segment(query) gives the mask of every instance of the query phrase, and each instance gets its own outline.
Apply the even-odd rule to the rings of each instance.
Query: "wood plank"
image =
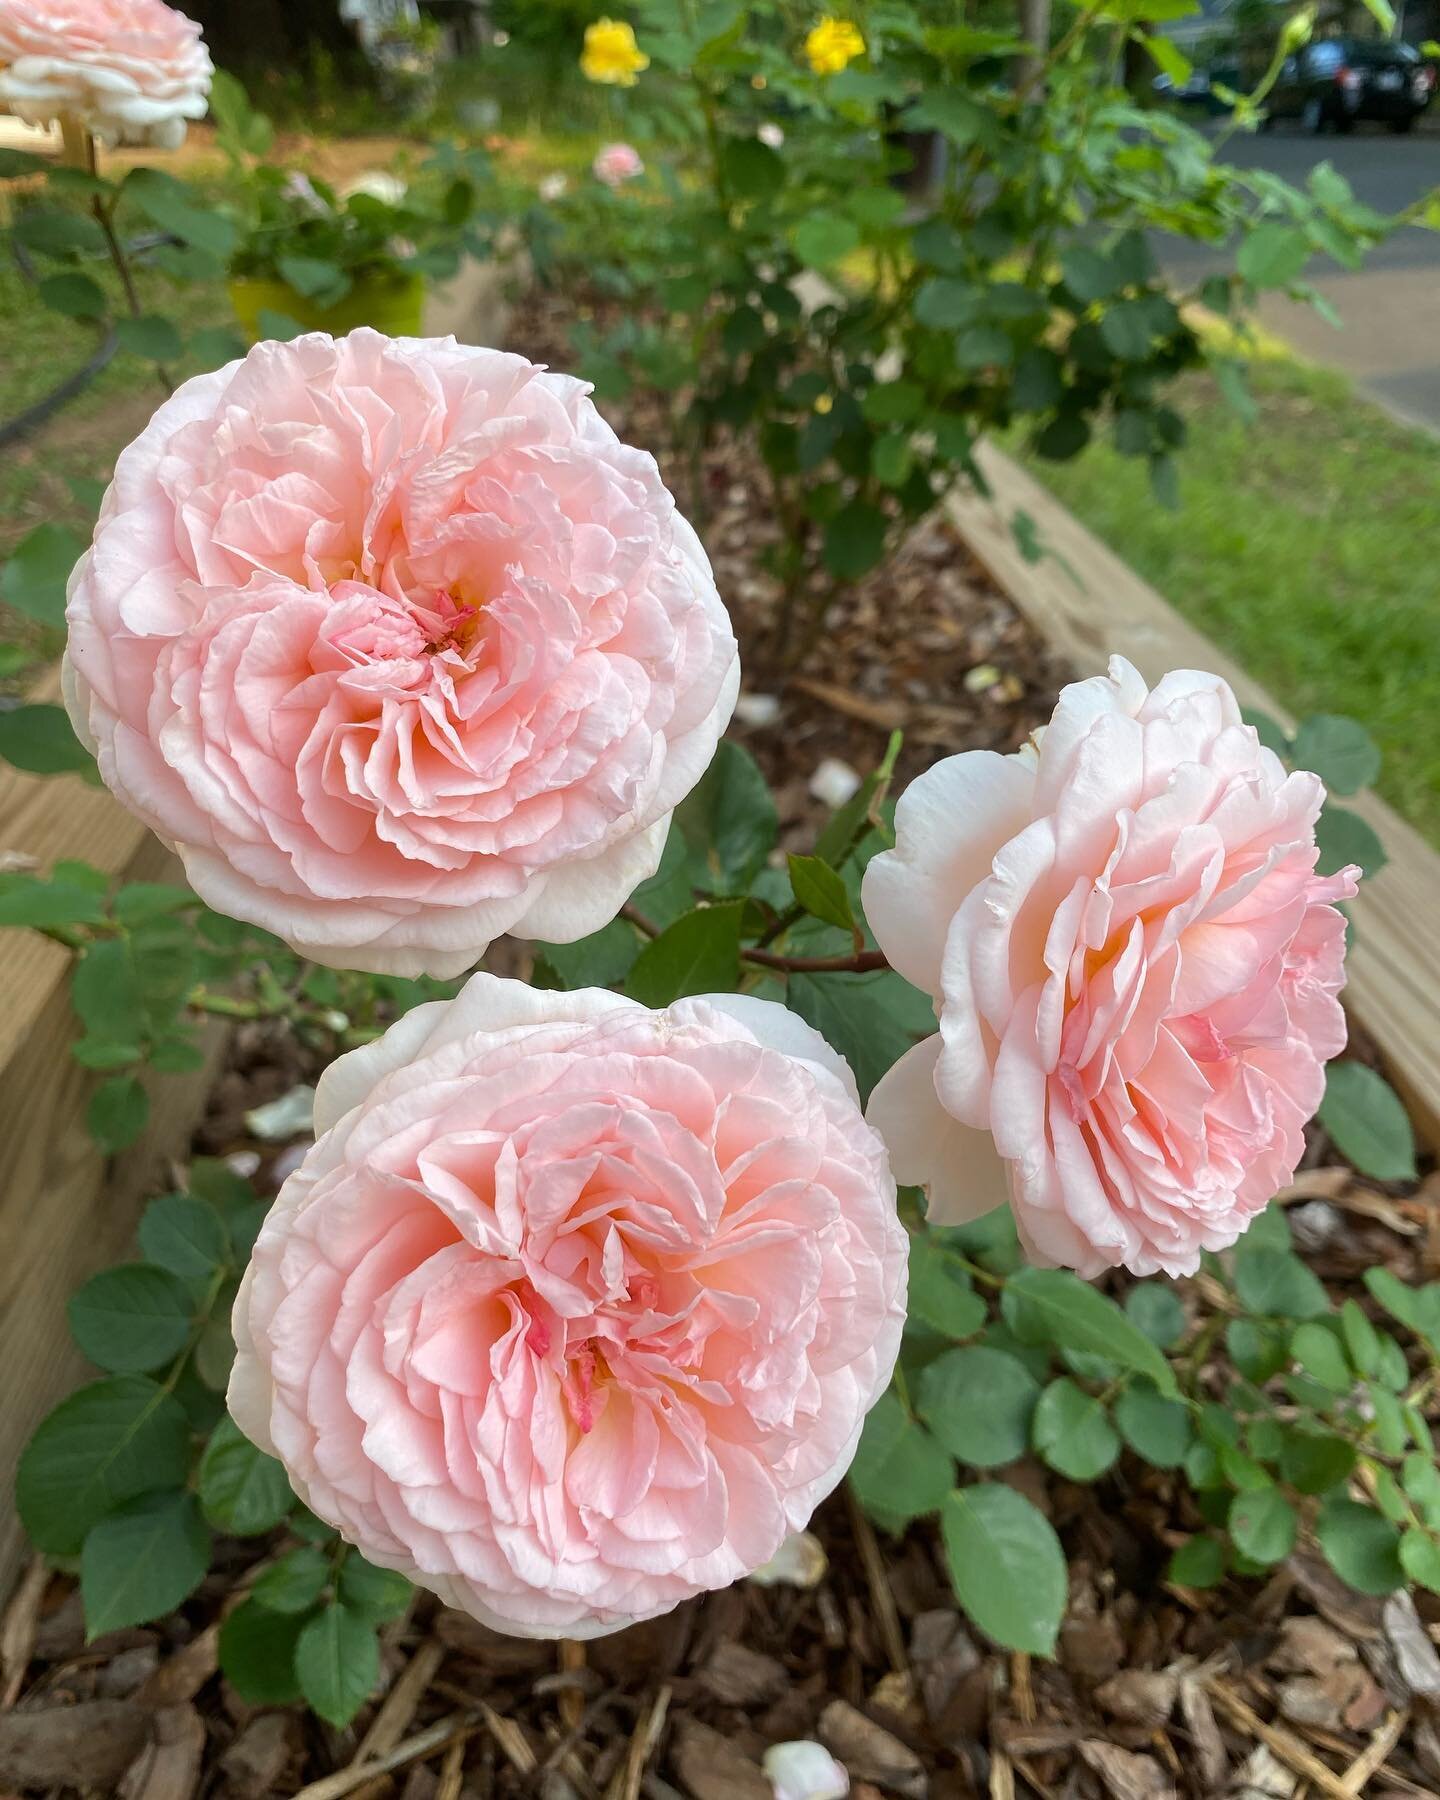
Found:
[[[34,1425],[64,1394],[93,1373],[70,1341],[66,1317],[67,1298],[92,1272],[127,1255],[143,1198],[167,1186],[169,1157],[183,1154],[224,1046],[223,1028],[205,1033],[206,1067],[189,1076],[154,1079],[151,1121],[140,1144],[107,1164],[85,1131],[84,1110],[95,1081],[69,1055],[78,1028],[69,1004],[69,953],[30,931],[0,930],[0,1235],[0,1369],[5,1370],[5,1405],[0,1410],[0,1467],[11,1471]],[[105,793],[72,777],[40,779],[0,767],[0,851],[34,858],[42,870],[67,857],[80,859],[125,880],[174,880],[181,873],[174,857]],[[26,1551],[8,1479],[0,1493],[0,1595],[6,1591]],[[53,680],[35,698],[54,698]]]
[[[977,457],[992,497],[957,490],[947,503],[950,515],[977,559],[1037,630],[1085,676],[1104,671],[1110,653],[1120,651],[1152,681],[1169,669],[1191,666],[1220,674],[1231,684],[1243,704],[1264,710],[1288,726],[1294,719],[1277,701],[1081,523],[1043,486],[1004,453],[986,443]],[[1378,876],[1365,882],[1353,906],[1355,932],[1345,1002],[1352,1015],[1377,1042],[1413,1111],[1417,1127],[1432,1145],[1440,1146],[1440,856],[1406,821],[1377,796],[1367,791],[1342,802],[1365,818],[1379,836],[1391,860]],[[1009,523],[1019,511],[1029,515],[1048,554],[1035,565],[1024,560]]]

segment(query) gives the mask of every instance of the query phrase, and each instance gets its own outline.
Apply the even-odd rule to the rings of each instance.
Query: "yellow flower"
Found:
[[[830,413],[833,408],[834,402],[833,397],[827,393],[821,393],[813,403],[813,410],[822,416]]]
[[[850,61],[865,53],[866,45],[862,35],[855,23],[826,15],[814,26],[805,39],[804,48],[812,70],[818,75],[828,75],[842,72]]]
[[[638,73],[648,67],[650,59],[638,48],[633,29],[628,23],[603,18],[588,25],[585,31],[580,66],[585,77],[594,82],[628,87],[635,85]]]

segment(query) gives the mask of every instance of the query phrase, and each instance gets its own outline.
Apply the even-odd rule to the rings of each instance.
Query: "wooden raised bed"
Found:
[[[1083,676],[1103,672],[1111,652],[1121,651],[1151,681],[1174,667],[1202,668],[1224,676],[1244,705],[1261,709],[1286,725],[1294,722],[1286,710],[1061,505],[1050,492],[1002,452],[987,443],[978,454],[992,497],[958,489],[948,502],[949,513],[976,557],[1021,612]],[[1417,1129],[1433,1146],[1440,1147],[1440,857],[1408,822],[1368,791],[1344,802],[1375,828],[1390,859],[1378,876],[1365,882],[1353,905],[1355,935],[1344,998],[1347,1008],[1377,1043],[1409,1104]],[[1010,525],[1019,512],[1030,515],[1047,554],[1037,564],[1025,561]]]

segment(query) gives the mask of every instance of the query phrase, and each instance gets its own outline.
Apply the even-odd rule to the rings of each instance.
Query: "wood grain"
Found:
[[[24,1556],[24,1537],[14,1512],[9,1475],[34,1425],[68,1391],[93,1373],[71,1344],[66,1317],[67,1298],[85,1278],[130,1250],[141,1200],[166,1185],[168,1158],[183,1154],[223,1045],[223,1031],[207,1033],[207,1067],[190,1076],[157,1078],[151,1087],[152,1117],[142,1142],[107,1165],[84,1129],[84,1110],[95,1081],[69,1055],[78,1028],[69,1004],[70,954],[28,930],[0,930],[0,1239],[0,1367],[5,1373],[5,1404],[0,1409],[0,1468],[8,1472],[0,1493],[0,1594],[6,1591]],[[153,837],[102,791],[71,777],[39,779],[0,766],[0,851],[32,857],[43,871],[60,859],[77,858],[123,880],[176,880],[179,865]],[[54,698],[53,681],[34,698]]]
[[[1110,653],[1120,651],[1151,681],[1171,668],[1192,667],[1215,672],[1228,680],[1244,705],[1262,709],[1287,725],[1294,722],[1281,705],[1065,509],[1044,487],[994,446],[983,445],[977,458],[992,494],[958,490],[947,503],[951,517],[980,563],[1044,637],[1085,676],[1104,671]],[[1355,934],[1344,1001],[1351,1014],[1377,1042],[1413,1111],[1417,1128],[1432,1145],[1440,1146],[1440,857],[1414,829],[1378,797],[1368,792],[1344,800],[1376,830],[1391,860],[1378,876],[1365,882],[1353,906]],[[1030,516],[1046,554],[1037,564],[1025,561],[1010,525],[1017,512]]]

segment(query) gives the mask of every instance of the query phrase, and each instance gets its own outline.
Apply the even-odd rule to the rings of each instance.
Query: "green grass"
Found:
[[[1099,444],[1068,466],[1032,461],[1033,471],[1090,527],[1298,716],[1319,710],[1351,714],[1366,723],[1386,754],[1379,790],[1419,829],[1440,845],[1440,602],[1435,522],[1440,516],[1440,441],[1395,422],[1352,392],[1344,378],[1294,361],[1258,363],[1252,377],[1260,417],[1249,427],[1226,405],[1209,376],[1187,377],[1177,402],[1189,425],[1189,443],[1181,455],[1182,507],[1171,513],[1154,503],[1144,464]]]

